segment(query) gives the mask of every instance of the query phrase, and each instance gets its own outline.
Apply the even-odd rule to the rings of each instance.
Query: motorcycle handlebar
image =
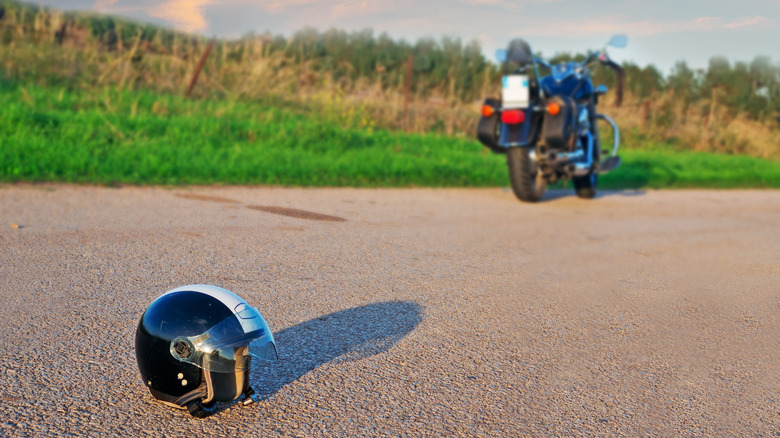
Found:
[[[541,58],[534,57],[534,62],[546,68],[552,68],[552,67],[548,62]]]
[[[600,54],[597,52],[593,52],[595,53],[591,53],[586,60],[582,63],[583,67],[589,64],[595,60],[596,59],[597,59]]]
[[[590,54],[586,60],[581,63],[581,67],[584,67],[597,59],[601,64],[613,69],[616,73],[617,77],[616,99],[615,106],[620,107],[622,103],[624,91],[625,76],[622,67],[607,56],[606,51],[596,52]],[[553,68],[548,62],[541,58],[534,57],[533,59],[535,63],[547,68]]]
[[[618,64],[606,56],[599,58],[600,63],[614,70],[617,76],[617,82],[616,99],[615,103],[616,107],[620,107],[622,103],[624,90],[625,76],[623,68]]]

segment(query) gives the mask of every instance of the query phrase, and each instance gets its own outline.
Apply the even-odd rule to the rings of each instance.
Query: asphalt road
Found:
[[[163,188],[102,188],[54,185],[4,185],[0,193],[0,436],[527,436],[780,436],[780,191],[681,191],[605,192],[597,200],[580,200],[568,192],[551,193],[541,204],[523,204],[503,189],[302,189],[230,187]],[[218,415],[202,420],[154,401],[139,378],[134,355],[135,328],[144,309],[165,290],[191,283],[215,284],[236,292],[262,312],[276,336],[281,361],[252,371],[252,381],[264,399],[252,407],[221,403]]]

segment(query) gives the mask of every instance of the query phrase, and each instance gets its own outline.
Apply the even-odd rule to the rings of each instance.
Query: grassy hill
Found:
[[[479,55],[478,47],[452,40],[422,40],[413,45],[363,33],[305,31],[288,40],[266,35],[216,43],[191,98],[182,97],[208,42],[201,38],[114,17],[41,9],[11,0],[0,1],[0,181],[58,181],[107,184],[251,184],[379,186],[507,186],[508,180],[504,158],[487,153],[473,138],[480,103],[474,98],[495,92],[500,72]],[[624,166],[601,179],[601,187],[620,188],[659,187],[777,187],[780,183],[778,129],[770,117],[760,120],[745,113],[736,117],[711,102],[690,103],[685,110],[666,92],[655,95],[650,110],[641,93],[629,92],[625,105],[618,110],[605,101],[604,110],[616,117],[624,132]],[[409,101],[404,100],[406,62],[411,54],[414,61]],[[349,60],[370,52],[376,55],[364,64]]]

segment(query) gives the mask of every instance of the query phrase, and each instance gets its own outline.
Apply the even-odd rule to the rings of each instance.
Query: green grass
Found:
[[[397,133],[363,126],[363,116],[333,108],[321,113],[280,101],[252,102],[229,100],[186,100],[180,97],[140,91],[120,92],[112,88],[87,91],[0,82],[0,182],[61,182],[101,184],[264,184],[307,186],[405,187],[414,186],[508,186],[508,177],[504,157],[484,153],[482,146],[470,138]],[[685,187],[780,187],[780,163],[746,157],[673,152],[659,147],[652,150],[627,150],[623,156],[623,166],[599,180],[602,188]]]
[[[621,153],[622,165],[615,171],[600,177],[599,185],[603,188],[780,188],[780,163],[773,161],[746,156],[675,151],[668,148],[651,145],[642,150],[628,149]]]
[[[359,123],[345,120],[345,114],[316,114],[276,102],[188,101],[176,96],[138,92],[124,93],[108,90],[87,93],[45,89],[34,86],[14,87],[0,87],[0,105],[3,109],[0,121],[0,181],[58,181],[82,183],[177,184],[270,184],[326,186],[476,186],[495,185],[504,171],[502,164],[493,157],[480,155],[481,149],[471,140],[431,135],[409,135],[365,128],[339,126]]]

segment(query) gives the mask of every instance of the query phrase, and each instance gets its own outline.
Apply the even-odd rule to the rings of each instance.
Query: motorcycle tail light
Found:
[[[482,108],[481,112],[483,117],[489,117],[493,115],[495,111],[493,107],[489,105],[483,105]]]
[[[522,110],[504,110],[501,114],[501,119],[503,123],[510,124],[521,124],[525,122],[525,112]]]
[[[557,102],[553,102],[548,105],[546,109],[547,109],[548,114],[555,116],[559,114],[561,109],[559,104]]]

